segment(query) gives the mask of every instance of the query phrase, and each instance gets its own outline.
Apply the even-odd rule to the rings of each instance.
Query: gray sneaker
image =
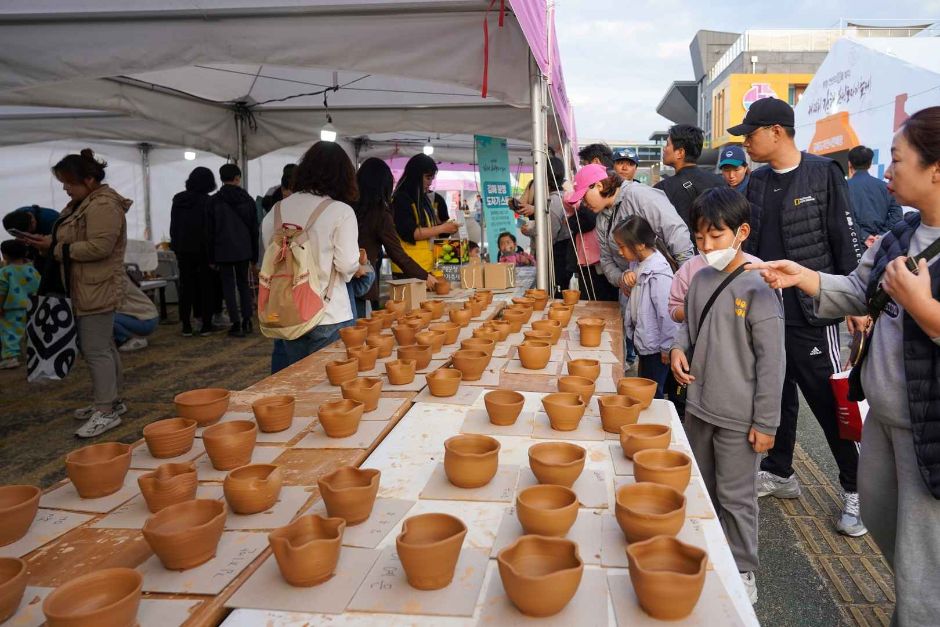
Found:
[[[116,412],[104,413],[100,411],[96,411],[75,433],[79,438],[91,438],[96,437],[120,425],[122,421],[120,417]]]
[[[862,536],[868,533],[867,529],[860,518],[859,497],[857,492],[843,492],[844,502],[843,509],[839,519],[836,523],[836,528],[838,532],[844,535],[852,537],[857,537]]]
[[[749,600],[752,605],[756,604],[758,599],[756,579],[755,573],[751,571],[747,572],[743,572],[739,573],[747,594]]]
[[[798,498],[801,494],[800,486],[795,474],[787,478],[780,477],[768,471],[758,471],[757,479],[758,497],[773,496],[777,498]]]
[[[96,409],[95,405],[90,405],[79,409],[74,412],[74,419],[80,421],[86,421],[90,419],[97,410]],[[112,412],[119,416],[125,414],[127,411],[127,406],[122,400],[118,400],[112,407]]]

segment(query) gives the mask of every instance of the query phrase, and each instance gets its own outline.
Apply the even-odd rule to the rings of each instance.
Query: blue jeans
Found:
[[[117,344],[122,344],[132,337],[143,337],[151,335],[155,330],[159,321],[158,317],[147,320],[141,320],[129,315],[120,313],[114,313],[113,329],[114,339]]]
[[[639,355],[638,376],[656,381],[657,387],[655,398],[662,399],[664,395],[664,386],[669,369],[668,365],[662,363],[661,356],[659,352],[649,355]]]
[[[373,271],[360,277],[353,277],[346,285],[352,309],[352,314],[355,319],[366,317],[365,302],[363,298],[371,288],[377,277]]]
[[[300,338],[293,340],[275,340],[272,356],[272,374],[277,372],[301,360],[340,339],[339,329],[354,325],[355,321],[351,319],[340,323],[323,325],[319,325]]]
[[[628,334],[626,328],[622,328],[622,333],[624,341],[623,347],[624,365],[624,371],[626,371],[627,363],[631,364],[637,360],[637,354],[632,339]],[[629,305],[629,298],[618,289],[618,297],[620,308],[622,326],[626,318],[625,313],[626,309]]]

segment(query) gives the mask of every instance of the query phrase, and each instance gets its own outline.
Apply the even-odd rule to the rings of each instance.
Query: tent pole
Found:
[[[149,241],[153,241],[152,232],[151,197],[150,152],[153,146],[148,143],[140,143],[138,146],[141,156],[143,191],[143,208],[145,225],[144,238]]]
[[[541,73],[534,61],[530,59],[531,100],[532,122],[533,179],[536,232],[535,252],[536,262],[536,288],[549,290],[549,266],[551,262],[551,250],[549,246],[550,230],[548,214],[546,161],[547,153],[546,111],[544,106],[545,90],[545,83]]]
[[[248,171],[247,148],[247,135],[245,131],[245,124],[246,120],[242,111],[236,108],[234,113],[235,117],[237,148],[236,161],[238,166],[242,173],[242,187],[247,190],[248,188]]]
[[[573,181],[572,162],[572,149],[570,140],[566,140],[562,147],[562,157],[564,164],[565,180],[569,181]]]

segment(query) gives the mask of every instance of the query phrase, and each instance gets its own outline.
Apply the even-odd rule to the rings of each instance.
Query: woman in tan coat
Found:
[[[84,438],[95,437],[119,425],[127,408],[121,399],[122,375],[119,354],[113,340],[113,323],[115,310],[123,300],[124,284],[124,256],[127,239],[125,213],[132,203],[103,183],[106,163],[97,159],[91,149],[83,149],[80,154],[68,154],[51,169],[71,199],[61,214],[51,236],[30,236],[23,239],[43,252],[49,262],[57,262],[61,277],[70,294],[77,323],[79,345],[91,371],[95,404],[75,411],[76,418],[85,421],[75,434]],[[65,276],[66,266],[70,273]]]

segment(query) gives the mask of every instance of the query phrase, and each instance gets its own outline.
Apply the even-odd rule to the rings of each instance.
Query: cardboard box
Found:
[[[405,310],[408,312],[420,308],[420,303],[426,301],[426,282],[419,279],[394,279],[387,282],[390,286],[392,300],[405,300]]]
[[[460,272],[461,284],[461,288],[468,289],[480,289],[484,287],[484,268],[483,264],[470,264],[461,267]]]
[[[489,263],[483,265],[483,283],[486,289],[506,289],[515,287],[515,283],[514,266],[506,263]]]

